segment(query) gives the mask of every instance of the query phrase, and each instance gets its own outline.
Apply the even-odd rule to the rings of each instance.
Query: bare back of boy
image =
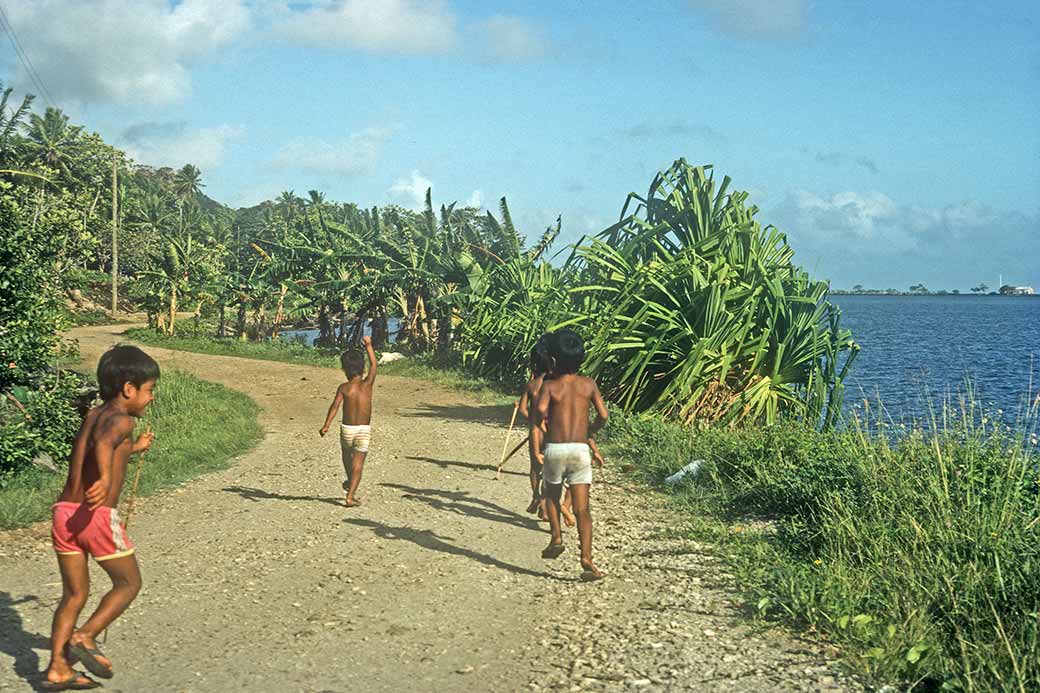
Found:
[[[596,382],[591,378],[574,374],[565,374],[544,383],[543,388],[548,401],[546,443],[587,443],[590,437],[589,406],[594,405],[601,419],[606,419],[607,411]]]
[[[373,382],[362,377],[344,382],[339,387],[339,394],[343,400],[342,423],[348,426],[371,425]]]

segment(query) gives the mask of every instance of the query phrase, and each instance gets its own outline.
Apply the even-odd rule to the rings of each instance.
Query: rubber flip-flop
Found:
[[[587,582],[592,582],[600,580],[605,577],[605,573],[599,572],[599,573],[589,570],[584,570],[580,577],[581,580]]]
[[[38,689],[45,691],[85,690],[89,690],[101,687],[101,683],[94,680],[82,673],[74,670],[67,679],[57,682],[51,682],[45,678],[38,683]]]
[[[88,670],[91,673],[102,678],[108,679],[113,677],[113,671],[110,666],[106,665],[96,658],[99,656],[105,656],[98,648],[87,648],[81,643],[74,643],[70,642],[67,647],[71,657],[83,664]]]
[[[551,544],[542,551],[541,556],[547,559],[555,559],[565,552],[565,545],[561,543],[559,544]]]

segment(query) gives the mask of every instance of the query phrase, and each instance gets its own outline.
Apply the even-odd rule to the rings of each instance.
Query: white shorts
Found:
[[[591,452],[589,446],[584,443],[550,443],[545,446],[544,453],[544,465],[542,471],[542,477],[546,484],[559,485],[565,480],[571,485],[584,484],[591,484],[593,477],[591,462]]]
[[[345,455],[354,452],[368,452],[371,436],[371,425],[358,425],[352,426],[341,423],[341,445],[342,451]]]

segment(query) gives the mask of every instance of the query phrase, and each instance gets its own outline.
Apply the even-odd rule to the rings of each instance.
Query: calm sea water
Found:
[[[991,411],[1003,410],[1005,419],[1013,419],[1027,400],[1032,401],[1040,392],[1040,297],[923,297],[837,296],[831,298],[842,310],[842,321],[862,348],[847,383],[845,409],[862,408],[863,397],[875,402],[879,397],[894,420],[901,421],[926,417],[930,400],[939,402],[948,395],[956,398],[969,380],[976,399],[984,402]]]

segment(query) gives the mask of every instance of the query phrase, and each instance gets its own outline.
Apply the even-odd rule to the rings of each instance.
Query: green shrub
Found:
[[[15,475],[26,471],[37,456],[46,454],[59,465],[64,464],[71,451],[71,443],[81,422],[72,402],[81,389],[82,379],[71,371],[45,374],[33,386],[15,386],[7,393],[0,395],[0,489],[8,484]]]
[[[49,227],[31,222],[31,211],[22,207],[26,197],[9,194],[12,185],[0,179],[0,391],[28,382],[47,368],[60,341],[60,330],[63,324],[62,312],[58,298],[59,286],[55,264],[60,249],[61,237]]]

